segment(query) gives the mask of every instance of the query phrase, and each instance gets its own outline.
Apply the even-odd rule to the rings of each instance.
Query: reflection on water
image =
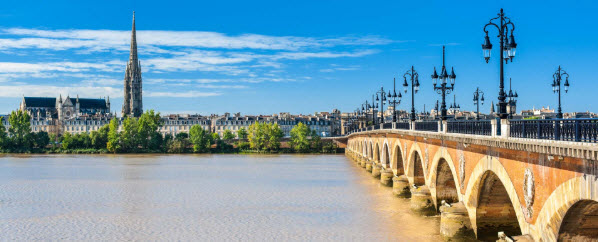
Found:
[[[129,155],[99,156],[80,155],[48,156],[0,156],[0,239],[5,240],[268,240],[368,240],[438,241],[438,217],[424,218],[409,212],[408,200],[394,198],[390,188],[379,186],[377,181],[342,155]]]

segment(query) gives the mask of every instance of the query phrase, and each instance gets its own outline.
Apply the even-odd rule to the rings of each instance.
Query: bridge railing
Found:
[[[395,129],[400,129],[409,130],[410,128],[409,122],[399,122],[395,123]]]
[[[492,135],[492,127],[491,120],[451,120],[447,122],[447,132],[450,133],[470,134],[479,135],[488,135],[488,136]]]
[[[598,119],[538,119],[536,120],[510,120],[510,137],[522,138],[541,139],[556,140],[582,142],[590,142],[594,143],[598,142]]]
[[[391,123],[384,123],[383,125],[382,123],[382,128],[385,129],[392,129],[393,124]]]
[[[420,131],[425,131],[438,132],[439,128],[439,122],[437,121],[416,121],[418,122],[414,122],[415,128],[415,130]]]

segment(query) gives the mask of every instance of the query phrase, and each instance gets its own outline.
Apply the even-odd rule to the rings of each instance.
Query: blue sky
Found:
[[[399,79],[412,64],[420,74],[421,91],[416,96],[416,109],[430,108],[439,96],[433,91],[430,76],[434,66],[441,67],[442,45],[447,45],[447,66],[454,66],[457,77],[455,92],[462,109],[473,110],[472,94],[477,86],[485,92],[487,102],[481,109],[487,112],[493,99],[496,103],[498,88],[498,63],[495,57],[486,65],[482,56],[483,26],[503,8],[516,25],[517,55],[512,63],[506,64],[506,77],[513,78],[513,87],[519,94],[519,110],[556,105],[557,97],[551,90],[552,74],[560,64],[570,73],[571,91],[563,97],[563,111],[598,111],[598,104],[592,98],[598,87],[595,70],[598,63],[598,35],[593,17],[598,9],[598,4],[591,1],[462,1],[456,2],[436,1],[137,1],[28,1],[5,0],[0,11],[0,114],[17,108],[22,96],[55,96],[59,94],[86,97],[110,96],[113,111],[120,112],[122,101],[122,85],[129,47],[132,11],[136,11],[139,50],[144,82],[144,108],[157,110],[163,113],[211,113],[240,112],[246,114],[269,114],[281,112],[310,113],[338,108],[343,111],[352,111],[383,85],[387,89],[392,87],[392,77]],[[410,94],[404,96],[400,109],[410,109]],[[498,47],[498,41],[494,37],[493,44]],[[499,55],[495,47],[493,56]]]

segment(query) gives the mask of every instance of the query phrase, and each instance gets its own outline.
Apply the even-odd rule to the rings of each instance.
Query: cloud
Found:
[[[185,47],[231,49],[291,50],[296,50],[308,48],[317,48],[339,46],[363,46],[384,45],[396,42],[391,40],[377,36],[321,38],[286,36],[271,36],[256,34],[244,34],[233,36],[217,32],[195,31],[164,31],[149,30],[145,31],[137,31],[137,38],[140,48],[156,48],[152,50],[160,53],[161,48],[156,46]],[[19,28],[0,29],[0,34],[24,37],[19,39],[1,39],[0,44],[0,49],[12,49],[32,48],[58,50],[85,48],[91,51],[124,50],[129,49],[130,31],[104,30],[46,30]]]
[[[82,97],[102,97],[106,96],[117,97],[122,97],[123,93],[121,88],[117,88],[104,86],[61,86],[39,85],[18,85],[12,86],[2,85],[0,88],[0,97],[15,97],[30,96],[53,97],[60,95],[66,96],[67,95],[76,95],[78,94]]]
[[[217,96],[222,95],[222,93],[216,92],[210,92],[190,91],[186,91],[184,92],[144,92],[144,96],[151,97],[170,97],[187,98],[206,97]]]
[[[114,65],[113,62],[107,63],[97,63],[75,62],[57,62],[35,63],[2,62],[0,62],[0,74],[13,73],[29,73],[52,72],[81,72],[98,71],[111,72],[122,71],[122,66]]]
[[[331,68],[321,69],[320,72],[329,73],[339,71],[349,71],[358,70],[361,68],[358,66],[340,67],[340,66],[334,64],[330,65],[332,66]]]

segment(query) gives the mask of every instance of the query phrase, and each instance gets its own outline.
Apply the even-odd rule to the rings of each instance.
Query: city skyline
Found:
[[[74,10],[72,17],[82,19],[65,21],[64,17],[49,20],[51,14],[35,8],[30,14],[43,14],[38,18],[22,21],[25,11],[18,11],[20,4],[13,3],[17,9],[0,11],[0,113],[6,113],[17,108],[22,96],[39,96],[78,95],[88,97],[110,96],[113,103],[122,103],[122,78],[128,55],[132,12],[136,9],[139,53],[144,80],[144,110],[154,109],[163,113],[198,113],[202,114],[232,112],[267,114],[282,112],[309,113],[337,108],[344,112],[350,112],[382,85],[388,90],[392,85],[392,78],[401,75],[412,63],[420,74],[421,91],[416,96],[416,108],[433,107],[439,97],[432,89],[432,68],[441,64],[441,45],[447,45],[447,66],[454,66],[457,73],[455,92],[462,110],[474,110],[472,95],[478,85],[486,95],[486,104],[479,108],[486,114],[498,93],[498,65],[495,60],[485,65],[480,46],[483,40],[482,26],[504,5],[516,6],[504,9],[517,25],[518,54],[513,63],[506,65],[506,78],[513,77],[513,88],[520,94],[517,111],[556,105],[556,95],[551,92],[552,74],[560,64],[571,74],[571,91],[563,96],[563,112],[596,111],[595,104],[584,102],[594,84],[590,73],[596,50],[596,34],[579,31],[589,25],[583,13],[592,9],[582,4],[562,7],[575,10],[568,13],[560,8],[559,24],[549,17],[551,9],[523,4],[512,5],[503,1],[472,11],[463,11],[459,5],[433,12],[436,7],[422,7],[411,13],[396,5],[380,11],[397,11],[396,23],[388,23],[391,16],[367,18],[372,13],[365,13],[362,21],[333,22],[323,26],[314,25],[313,20],[305,20],[307,25],[284,29],[282,25],[296,23],[296,18],[277,16],[260,16],[244,12],[236,17],[253,16],[250,20],[262,28],[231,20],[225,21],[220,17],[197,24],[189,22],[215,16],[188,16],[165,10],[166,16],[156,15],[157,10],[140,4],[129,3],[107,12],[106,16],[97,15],[105,6],[94,9],[83,3],[61,11]],[[310,15],[318,18],[349,17],[349,13],[332,12],[325,16],[323,11],[334,6],[318,3],[319,8],[311,10]],[[413,22],[400,21],[418,14],[433,13],[430,19],[419,19]],[[290,10],[279,4],[272,8],[295,14],[302,9]],[[281,23],[262,24],[273,17],[281,18]],[[398,109],[409,110],[405,98],[411,98],[408,93]],[[533,7],[546,14],[540,15],[525,12]],[[567,26],[559,31],[546,32],[556,25]],[[234,6],[230,14],[241,12],[241,6]],[[565,15],[577,13],[575,20]],[[329,33],[332,24],[338,31]],[[116,104],[111,111],[120,113]],[[445,19],[451,16],[460,16],[456,19]]]

